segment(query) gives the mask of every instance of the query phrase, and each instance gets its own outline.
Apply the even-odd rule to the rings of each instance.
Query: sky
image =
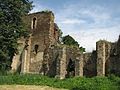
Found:
[[[114,42],[118,40],[118,37],[120,33],[120,0],[31,0],[29,1],[33,1],[33,5],[35,6],[31,12],[31,13],[46,10],[52,10],[55,16],[55,21],[63,32],[63,36],[68,34],[72,36],[79,44],[85,48],[87,52],[91,52],[91,51],[96,49],[96,42],[100,40],[106,40],[112,42]]]

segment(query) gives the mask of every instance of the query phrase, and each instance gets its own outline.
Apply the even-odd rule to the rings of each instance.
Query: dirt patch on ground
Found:
[[[28,85],[0,85],[0,90],[68,90],[66,89],[62,89],[54,88],[46,86],[42,86]]]

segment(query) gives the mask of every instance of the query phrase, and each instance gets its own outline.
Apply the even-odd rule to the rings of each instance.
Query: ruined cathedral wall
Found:
[[[105,75],[108,76],[106,75],[110,74],[111,63],[110,62],[110,56],[112,47],[112,43],[107,41],[105,43]]]
[[[54,23],[54,21],[53,23],[54,18],[52,14],[53,13],[37,13],[29,15],[31,19],[31,20],[35,18],[36,18],[36,25],[34,29],[31,29],[32,35],[32,42],[31,40],[32,44],[32,49],[34,49],[34,47],[37,43],[39,46],[39,51],[41,52],[45,51],[43,50],[50,45],[51,28],[52,30]],[[32,28],[32,25],[31,26]]]
[[[83,70],[82,72],[83,66],[82,68],[83,64],[83,59],[80,59],[84,57],[80,57],[80,53],[77,48],[70,47],[63,45],[57,45],[59,46],[54,46],[50,48],[49,53],[50,58],[49,59],[49,67],[48,76],[51,76],[56,77],[62,79],[63,79],[68,75],[66,74],[70,74],[72,76],[70,73],[71,73],[71,71],[67,71],[68,69],[68,65],[71,59],[73,61],[72,65],[73,65],[75,66],[71,69],[73,70],[72,72],[74,73],[73,76],[83,76]]]
[[[65,78],[66,70],[66,47],[64,47],[60,45],[61,46],[53,46],[55,47],[51,48],[51,51],[50,56],[51,54],[49,65],[50,65],[49,68],[49,75],[52,75],[57,78],[64,79]]]
[[[49,69],[47,74],[49,75],[47,76],[54,77],[55,77],[57,72],[56,73],[57,69],[57,66],[58,68],[57,63],[57,62],[59,58],[60,53],[60,49],[57,47],[53,47],[55,46],[49,48],[49,58],[48,65]]]
[[[80,71],[81,67],[83,67],[83,61],[82,58],[80,62],[80,57],[81,59],[80,54],[81,54],[79,48],[77,47],[73,47],[75,46],[71,47],[73,46],[66,46],[66,77],[80,76],[84,75],[81,73],[83,73],[81,69]]]
[[[119,72],[118,74],[120,75],[120,36],[119,37],[117,44],[117,58],[119,62],[118,64],[117,62],[117,66],[119,63],[119,68],[118,66],[119,70],[118,72]]]
[[[96,43],[97,55],[97,75],[100,76],[104,76],[109,74],[110,73],[111,63],[112,65],[111,61],[110,56],[111,55],[112,43],[104,40],[101,40]]]
[[[26,39],[23,38],[19,39],[17,43],[18,43],[18,51],[13,57],[11,67],[12,67],[11,70],[12,72],[16,72],[19,71],[20,73],[19,69],[21,69],[22,61],[23,58],[24,60],[24,50],[25,44],[25,40]]]
[[[117,46],[116,49],[117,47],[117,52],[119,60],[120,60],[120,35],[119,38],[117,42]]]
[[[41,70],[43,66],[44,60],[44,54],[46,54],[48,50],[48,48],[50,45],[52,41],[51,40],[51,35],[52,35],[51,33],[54,28],[54,17],[52,12],[47,12],[49,13],[44,12],[41,12],[37,13],[31,14],[28,16],[29,20],[27,21],[31,21],[28,23],[31,23],[31,27],[30,30],[32,34],[31,39],[31,46],[30,61],[30,70],[29,68],[30,72],[32,72],[39,73]]]
[[[16,69],[15,70],[20,66],[21,72],[24,73],[41,73],[39,72],[43,73],[44,65],[48,65],[46,66],[47,68],[47,72],[49,69],[50,64],[49,57],[50,56],[49,54],[50,50],[49,52],[49,48],[52,44],[53,45],[57,42],[58,32],[57,28],[54,23],[54,16],[52,12],[50,11],[51,12],[46,12],[42,11],[42,12],[33,13],[23,17],[23,21],[26,25],[26,29],[30,32],[30,36],[27,44],[28,44],[27,48],[18,54],[14,56],[12,65],[12,69]],[[26,43],[26,38],[23,39],[25,40],[19,39],[24,43]],[[25,45],[22,47],[21,45],[19,46],[21,50],[24,49]]]
[[[91,52],[93,53],[84,53],[83,56],[83,75],[88,77],[95,76],[96,76],[96,70],[97,72],[96,67],[97,69],[96,64],[96,51]]]
[[[117,42],[113,43],[112,42],[112,46],[110,56],[110,72],[111,74],[120,75],[120,51],[119,53],[120,49],[120,37]]]
[[[99,76],[103,76],[109,74],[111,67],[113,63],[111,63],[110,55],[111,53],[112,44],[110,42],[103,40],[101,40],[97,42],[96,45],[96,51],[94,51],[91,53],[84,53],[83,58],[84,64],[83,68],[83,72],[84,76],[94,76],[98,75]]]
[[[116,48],[117,50],[116,45],[116,43],[112,43],[111,47],[110,60],[110,69],[109,67],[110,74],[114,74],[119,71],[118,68],[119,70],[118,66],[119,68],[119,63],[120,63],[117,57],[117,53]]]
[[[54,38],[55,42],[53,43],[57,44],[59,41],[60,43],[59,38],[60,37],[59,34],[60,33],[59,30],[58,25],[57,27],[54,23]]]
[[[79,52],[76,57],[75,66],[75,76],[78,77],[83,77],[83,71],[84,63],[83,65],[84,62],[83,53]]]
[[[59,77],[61,78],[70,77],[79,76],[83,76],[83,55],[79,50],[79,48],[70,46],[62,46],[61,48],[60,55],[59,61],[60,59],[58,66],[59,64],[59,68],[58,68],[60,72],[59,73]]]
[[[27,28],[29,32],[30,30],[30,37],[28,38],[22,38],[18,41],[19,45],[18,49],[19,53],[16,54],[13,58],[12,67],[12,71],[17,71],[19,68],[21,73],[39,73],[45,75],[47,75],[53,77],[59,77],[60,79],[64,79],[67,75],[70,76],[87,76],[89,77],[99,75],[97,76],[102,76],[107,75],[112,73],[115,74],[120,75],[120,36],[117,42],[113,43],[103,40],[96,42],[96,51],[94,51],[90,53],[81,53],[77,47],[74,47],[62,45],[58,45],[59,39],[59,30],[58,26],[54,22],[54,16],[52,12],[46,12],[42,11],[44,12],[40,12],[27,15],[28,16],[23,17],[23,20],[26,25],[26,30]],[[71,67],[72,64],[72,69]]]
[[[74,61],[76,60],[76,57],[79,51],[77,50],[80,50],[76,47],[71,47],[73,46],[70,47],[69,45],[67,48],[66,46],[66,50],[67,58],[66,56],[67,61],[66,64],[68,65],[70,59]]]

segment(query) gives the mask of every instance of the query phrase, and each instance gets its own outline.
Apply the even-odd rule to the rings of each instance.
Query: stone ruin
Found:
[[[21,73],[25,73],[40,74],[58,78],[63,79],[67,77],[72,77],[76,76],[80,77],[84,76],[88,77],[97,76],[104,76],[109,74],[113,74],[120,75],[120,36],[117,42],[113,43],[103,40],[98,41],[96,44],[96,51],[94,51],[90,53],[81,53],[78,47],[66,46],[59,43],[59,30],[58,26],[54,22],[54,15],[51,11],[49,12],[39,12],[27,15],[28,16],[23,17],[23,20],[25,24],[26,24],[28,29],[31,33],[29,37],[25,38],[20,38],[18,41],[19,46],[18,47],[18,53],[14,55],[12,65],[12,72],[16,72],[18,71]]]

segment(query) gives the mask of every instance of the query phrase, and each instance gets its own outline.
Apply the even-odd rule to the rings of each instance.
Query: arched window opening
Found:
[[[40,46],[36,45],[35,46],[34,48],[35,50],[36,55],[38,51],[38,47]]]
[[[34,18],[33,17],[32,28],[33,29],[37,28],[36,27],[36,20],[38,19]]]

